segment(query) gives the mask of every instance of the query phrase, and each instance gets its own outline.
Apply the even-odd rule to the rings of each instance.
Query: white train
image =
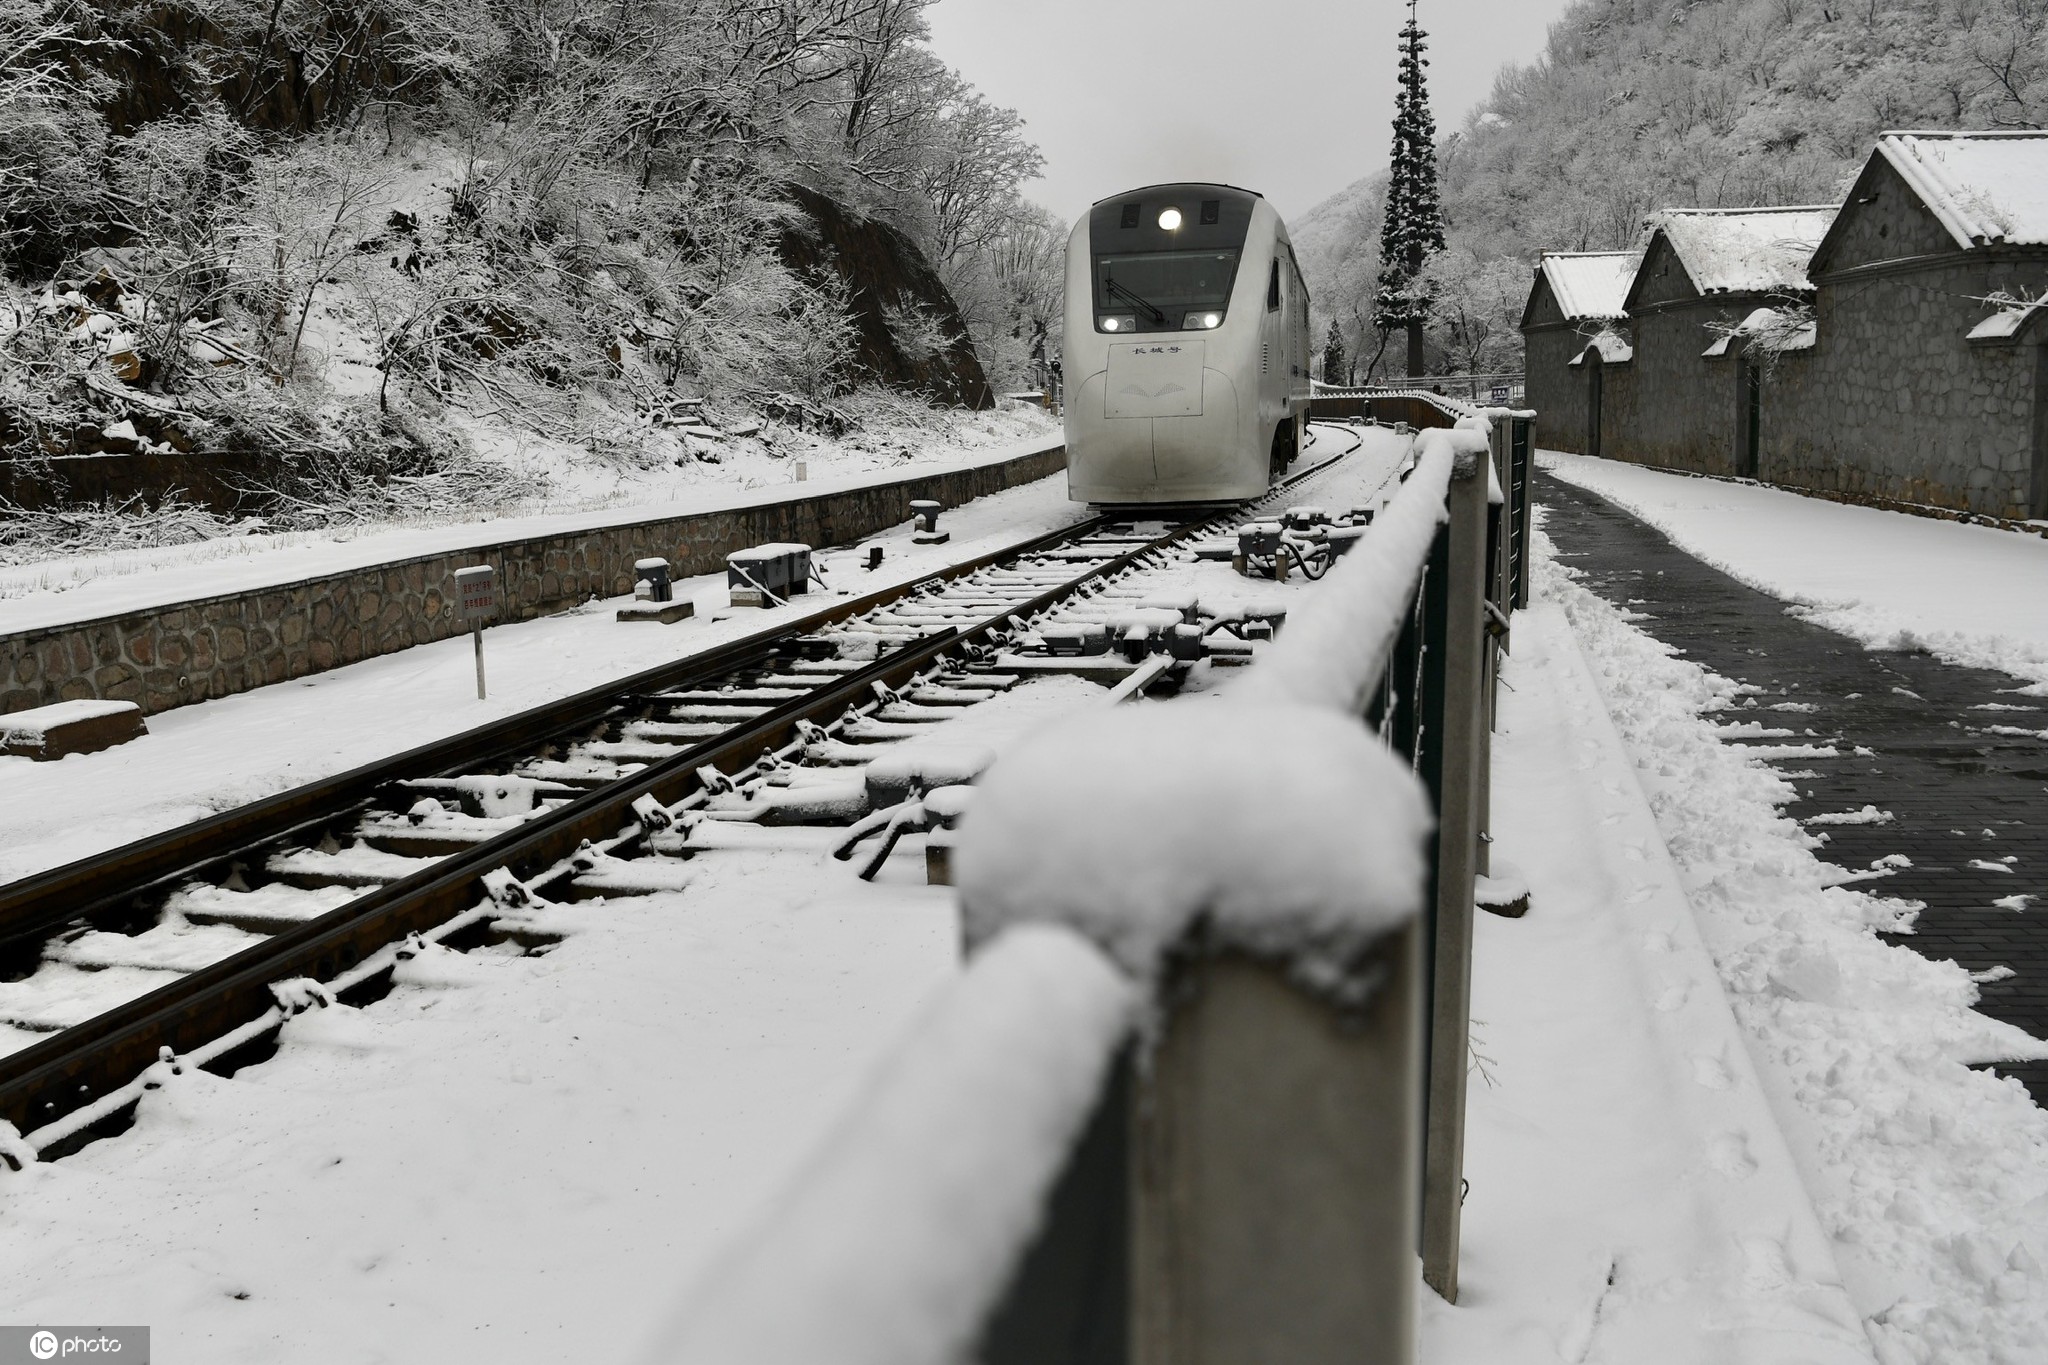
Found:
[[[1070,497],[1075,501],[1112,506],[1233,502],[1260,495],[1295,456],[1304,435],[1310,390],[1308,298],[1284,222],[1257,193],[1219,184],[1184,183],[1150,186],[1101,200],[1075,225],[1068,244],[1063,371]]]

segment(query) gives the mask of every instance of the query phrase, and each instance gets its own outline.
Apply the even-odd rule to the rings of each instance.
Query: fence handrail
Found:
[[[1380,685],[1439,529],[1447,520],[1446,497],[1456,468],[1487,453],[1487,435],[1469,430],[1433,429],[1417,433],[1414,470],[1374,521],[1371,533],[1329,573],[1319,592],[1293,616],[1288,630],[1232,694],[1250,699],[1331,706],[1354,715],[1363,713],[1365,694]]]
[[[1468,401],[1426,390],[1403,387],[1376,387],[1353,388],[1339,391],[1325,390],[1314,394],[1313,398],[1329,399],[1334,398],[1392,399],[1421,401],[1434,407],[1448,417],[1455,419],[1482,415],[1482,408]]]
[[[1473,879],[1483,857],[1491,690],[1498,658],[1486,600],[1508,611],[1525,573],[1529,425],[1465,411],[1456,426],[1417,433],[1403,483],[1252,673],[1217,699],[1089,711],[1007,754],[979,784],[953,856],[970,959],[789,1192],[680,1306],[644,1358],[649,1365],[936,1365],[1256,1358],[1282,1343],[1296,1363],[1411,1360],[1418,1233],[1426,1281],[1456,1302]]]
[[[1466,383],[1497,380],[1517,381],[1526,379],[1526,371],[1512,370],[1495,372],[1458,372],[1428,375],[1402,376],[1397,386],[1392,380],[1382,384],[1334,384],[1324,380],[1311,379],[1312,393],[1351,393],[1371,389],[1403,386],[1412,387],[1427,384],[1450,382]]]
[[[1022,926],[975,957],[926,1010],[854,1108],[783,1197],[672,1310],[640,1358],[648,1365],[950,1365],[964,1358],[998,1296],[1136,1015],[1139,993],[1129,978],[1082,936],[1055,926]]]

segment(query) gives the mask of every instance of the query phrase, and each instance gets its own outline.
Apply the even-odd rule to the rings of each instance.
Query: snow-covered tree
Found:
[[[1443,347],[1452,368],[1463,373],[1496,372],[1518,366],[1521,343],[1518,322],[1529,291],[1530,274],[1528,265],[1508,256],[1481,261],[1467,246],[1454,244],[1431,260],[1426,269],[1427,283],[1435,302],[1435,337]]]
[[[1406,331],[1408,375],[1424,373],[1423,334],[1434,303],[1427,266],[1431,257],[1445,248],[1444,223],[1439,195],[1434,120],[1429,105],[1425,70],[1427,45],[1415,12],[1415,0],[1410,0],[1410,17],[1401,32],[1400,72],[1387,193],[1380,242],[1380,267],[1373,307],[1373,325],[1384,339],[1394,331]]]
[[[1322,353],[1323,382],[1331,384],[1343,384],[1347,380],[1345,347],[1342,330],[1337,318],[1333,316],[1329,322]]]
[[[81,59],[98,44],[53,0],[0,0],[0,268],[24,257],[49,269],[75,241],[76,229],[105,210],[104,155],[107,130],[97,107],[112,85]]]

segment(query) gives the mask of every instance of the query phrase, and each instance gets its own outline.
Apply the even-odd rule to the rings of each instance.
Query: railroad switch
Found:
[[[1110,642],[1107,627],[1099,622],[1051,624],[1042,627],[1036,632],[1047,653],[1059,657],[1082,657],[1103,655],[1108,652]]]

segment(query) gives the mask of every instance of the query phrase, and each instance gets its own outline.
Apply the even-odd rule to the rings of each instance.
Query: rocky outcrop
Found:
[[[940,401],[978,408],[992,406],[994,396],[952,296],[914,241],[893,226],[853,214],[822,194],[794,184],[786,189],[802,217],[783,232],[777,250],[789,267],[816,280],[835,273],[850,294],[857,331],[856,367],[864,376],[893,387],[925,391]],[[952,339],[947,345],[929,351],[917,335],[935,330]]]

